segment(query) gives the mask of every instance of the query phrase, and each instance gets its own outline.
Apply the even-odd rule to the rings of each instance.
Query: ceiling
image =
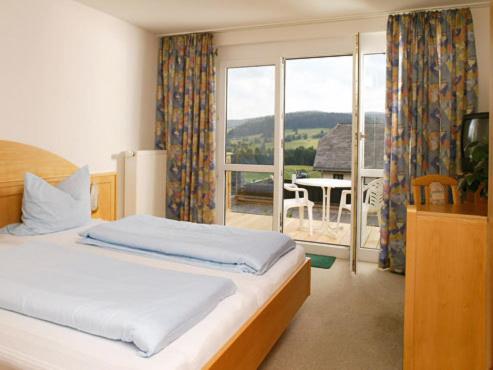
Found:
[[[352,17],[381,14],[387,12],[428,7],[458,5],[464,4],[468,0],[76,0],[80,2],[158,34],[193,32],[246,27],[273,24],[292,23],[344,17]]]

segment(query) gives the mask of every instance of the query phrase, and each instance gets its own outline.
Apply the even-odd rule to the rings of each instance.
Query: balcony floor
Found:
[[[308,224],[308,220],[305,219],[303,227],[299,229],[299,218],[287,217],[284,223],[284,232],[296,240],[320,243],[334,244],[339,245],[349,245],[350,239],[350,224],[341,222],[339,229],[329,229],[323,228],[323,223],[319,220],[313,220],[313,234],[309,235]],[[226,214],[226,224],[229,226],[252,229],[263,230],[272,230],[272,216],[266,215],[260,215],[228,211]],[[367,231],[363,247],[371,249],[379,249],[380,229],[375,226],[367,226]],[[331,221],[331,226],[335,227],[335,223]]]

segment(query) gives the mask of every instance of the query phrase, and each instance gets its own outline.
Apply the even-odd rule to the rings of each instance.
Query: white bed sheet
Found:
[[[304,249],[299,246],[284,256],[265,274],[261,276],[228,272],[138,255],[79,244],[76,241],[82,228],[44,236],[28,237],[17,237],[6,235],[0,235],[0,248],[19,248],[23,242],[30,240],[42,240],[86,250],[97,253],[152,266],[186,272],[228,277],[233,280],[238,288],[236,293],[222,301],[205,319],[153,357],[143,358],[138,356],[134,347],[128,344],[97,337],[68,328],[0,309],[0,369],[4,364],[14,368],[29,369],[102,369],[183,370],[200,369],[255,312],[258,308],[262,306],[282,284],[304,262]]]

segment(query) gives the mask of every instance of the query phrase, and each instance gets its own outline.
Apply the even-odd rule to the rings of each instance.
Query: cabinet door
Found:
[[[412,369],[421,370],[447,369],[452,370],[485,369],[485,264],[486,224],[484,218],[464,217],[457,215],[418,214],[414,224],[415,244],[411,243],[411,248],[416,248],[411,253],[414,265],[414,282],[414,301],[406,303],[414,306],[405,313],[412,312],[412,318],[406,329],[412,331]]]

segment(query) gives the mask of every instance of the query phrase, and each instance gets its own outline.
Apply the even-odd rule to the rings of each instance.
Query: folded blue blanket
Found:
[[[283,255],[295,248],[295,242],[287,236],[278,232],[262,231],[254,231],[217,225],[198,224],[144,215],[126,217],[117,221],[97,225],[82,233],[83,238],[81,243],[155,255],[170,258],[179,258],[185,261],[202,264],[223,269],[256,274],[263,274]]]
[[[216,307],[218,303],[235,292],[236,287],[230,279],[165,270],[122,261],[73,248],[41,243],[27,243],[16,248],[0,250],[0,308],[73,328],[102,337],[133,343],[139,350],[140,355],[148,357],[158,352],[200,321]]]

